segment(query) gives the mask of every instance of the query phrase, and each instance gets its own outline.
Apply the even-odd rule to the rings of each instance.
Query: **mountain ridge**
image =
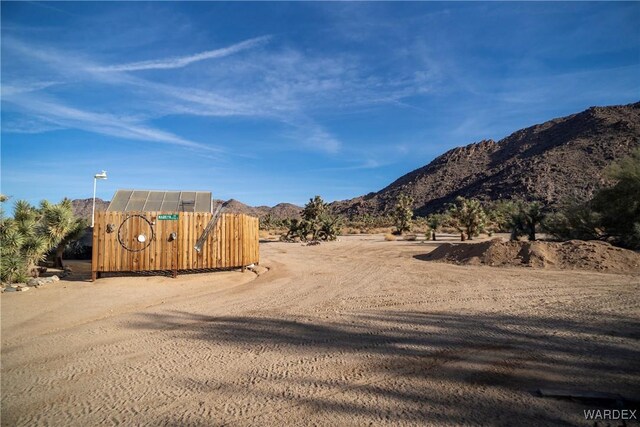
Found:
[[[417,215],[424,215],[440,210],[460,196],[477,198],[486,201],[518,197],[542,202],[547,209],[557,207],[566,199],[587,200],[600,187],[610,184],[604,173],[605,168],[640,146],[640,101],[632,104],[589,108],[581,112],[553,119],[518,130],[499,141],[487,139],[449,150],[423,166],[403,175],[379,191],[350,199],[332,202],[330,206],[335,213],[352,217],[364,214],[385,214],[392,210],[399,195],[404,193],[414,197],[414,210]],[[214,207],[225,202],[227,212],[243,213],[259,217],[270,215],[275,219],[299,218],[302,207],[287,203],[280,203],[274,206],[251,206],[234,199],[226,201],[213,199]],[[75,199],[73,203],[76,214],[90,218],[92,199]],[[109,202],[96,198],[96,210],[105,210]]]
[[[399,195],[404,193],[413,196],[415,214],[423,215],[440,210],[458,196],[473,197],[486,201],[519,197],[542,202],[548,208],[558,207],[567,197],[586,201],[598,187],[609,184],[603,170],[613,162],[628,154],[635,148],[640,146],[640,102],[630,104],[604,107],[593,107],[578,113],[554,119],[516,131],[499,141],[484,140],[450,150],[437,157],[431,162],[400,177],[381,190],[351,199],[332,202],[334,211],[351,217],[366,213],[376,214],[387,213],[392,210]]]

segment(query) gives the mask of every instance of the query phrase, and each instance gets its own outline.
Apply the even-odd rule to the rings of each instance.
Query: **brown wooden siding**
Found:
[[[221,214],[216,226],[212,229],[200,253],[193,248],[212,216],[212,213],[203,213],[179,212],[177,220],[160,220],[159,215],[177,213],[173,212],[96,212],[93,238],[92,272],[107,272],[185,270],[242,267],[259,262],[259,250],[258,219],[244,214]],[[145,235],[146,241],[142,243],[136,239],[141,234]],[[177,239],[171,241],[170,237],[174,231]],[[110,223],[112,230],[108,231]]]

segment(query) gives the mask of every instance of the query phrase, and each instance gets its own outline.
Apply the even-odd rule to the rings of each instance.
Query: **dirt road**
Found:
[[[351,236],[334,243],[308,247],[284,243],[266,243],[261,246],[263,262],[271,270],[256,279],[254,273],[229,272],[171,278],[153,277],[106,278],[94,283],[64,282],[27,293],[2,294],[2,425],[328,425],[594,425],[584,420],[582,403],[539,398],[532,393],[540,387],[613,392],[628,396],[640,396],[640,278],[628,275],[462,266],[423,261],[420,256],[434,247],[429,243],[383,241],[382,236]]]

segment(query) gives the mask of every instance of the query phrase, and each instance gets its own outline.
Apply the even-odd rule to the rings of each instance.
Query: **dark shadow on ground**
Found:
[[[587,323],[563,317],[526,317],[503,314],[461,314],[400,311],[360,315],[347,322],[313,322],[264,317],[213,317],[177,311],[159,314],[144,314],[131,327],[150,330],[172,330],[179,336],[206,341],[216,345],[227,345],[257,352],[285,347],[301,353],[328,354],[356,354],[364,359],[371,382],[359,381],[358,391],[376,400],[389,399],[405,409],[392,415],[396,421],[481,425],[530,425],[573,425],[578,411],[581,415],[585,404],[536,401],[546,410],[513,404],[487,396],[486,390],[512,395],[526,393],[529,397],[540,388],[557,388],[618,393],[633,401],[640,398],[640,323],[638,319],[611,314],[598,317]],[[383,409],[372,405],[347,402],[336,403],[336,398],[308,395],[291,397],[295,404],[307,406],[313,410],[333,411],[365,417],[377,417]],[[318,388],[319,379],[292,375],[286,379],[289,383]],[[447,384],[450,388],[473,389],[473,396],[462,396],[440,391],[438,384]],[[340,391],[352,387],[351,382],[337,378],[324,386]],[[414,384],[410,389],[394,386],[396,381]]]

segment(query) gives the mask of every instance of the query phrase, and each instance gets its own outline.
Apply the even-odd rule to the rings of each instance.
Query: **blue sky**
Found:
[[[2,99],[1,192],[32,201],[92,197],[92,174],[107,169],[110,178],[98,184],[98,197],[109,199],[117,188],[210,190],[220,199],[234,198],[253,205],[272,204],[285,201],[301,204],[317,193],[329,200],[350,198],[377,190],[451,148],[488,138],[497,140],[521,128],[597,105],[626,104],[640,99],[640,2],[573,3],[347,3],[101,2],[2,2]]]

